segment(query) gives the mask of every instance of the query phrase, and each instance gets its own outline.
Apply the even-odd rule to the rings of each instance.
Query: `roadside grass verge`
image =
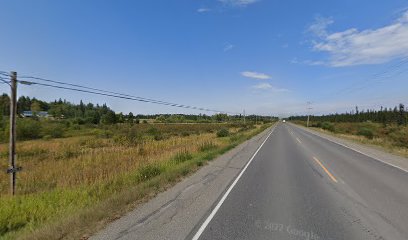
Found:
[[[6,195],[0,195],[0,239],[79,239],[87,237],[104,226],[109,222],[119,217],[136,206],[178,182],[181,178],[194,172],[209,161],[233,148],[239,144],[263,131],[272,125],[264,124],[245,131],[230,128],[230,135],[225,137],[217,137],[215,132],[195,135],[171,137],[164,140],[152,140],[143,146],[123,147],[113,144],[114,140],[85,137],[61,140],[52,140],[52,144],[63,144],[65,153],[55,153],[47,143],[48,151],[37,144],[29,144],[22,146],[30,160],[35,156],[35,165],[37,171],[46,170],[45,166],[37,166],[50,164],[47,159],[56,159],[57,168],[63,168],[55,172],[49,171],[54,177],[30,176],[35,184],[29,184],[19,190],[25,193],[12,198]],[[75,175],[75,167],[81,168],[82,174]],[[135,154],[139,159],[128,159],[129,163],[125,159]],[[107,168],[99,169],[101,164],[108,164]],[[119,170],[108,168],[119,165]],[[80,149],[74,147],[79,145],[84,147]]]
[[[386,126],[382,124],[369,122],[353,123],[346,123],[312,122],[310,125],[313,129],[328,134],[374,147],[393,154],[408,158],[408,126],[399,126],[395,124],[390,124]],[[306,123],[302,121],[294,121],[293,123],[306,126]]]

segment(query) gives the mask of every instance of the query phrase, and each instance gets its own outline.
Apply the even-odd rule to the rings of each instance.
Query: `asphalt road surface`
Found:
[[[404,171],[332,142],[287,123],[280,123],[274,130],[242,173],[218,201],[204,219],[199,223],[191,234],[193,239],[295,239],[311,240],[316,239],[332,240],[339,239],[388,239],[393,240],[408,239],[408,173]]]

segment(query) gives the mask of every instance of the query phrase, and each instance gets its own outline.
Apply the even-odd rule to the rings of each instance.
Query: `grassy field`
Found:
[[[315,129],[347,139],[375,146],[391,153],[399,155],[404,157],[408,157],[408,126],[392,124],[385,125],[378,123],[367,122],[353,123],[344,122],[346,123],[320,122],[311,122],[310,126]],[[306,126],[306,122],[300,121],[293,121],[295,123]]]
[[[85,131],[72,132],[64,138],[31,140],[18,142],[18,165],[23,167],[23,171],[18,173],[16,197],[9,197],[8,192],[8,174],[0,173],[0,239],[75,239],[84,238],[108,222],[116,218],[139,203],[148,199],[176,182],[182,177],[191,173],[210,160],[266,129],[271,124],[265,124],[256,126],[235,124],[143,124],[137,125],[118,124]],[[1,154],[0,169],[7,169],[7,145],[3,143],[0,147]]]

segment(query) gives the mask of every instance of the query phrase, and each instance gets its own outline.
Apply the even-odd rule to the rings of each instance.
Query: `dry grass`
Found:
[[[339,137],[357,142],[368,145],[387,152],[408,158],[408,126],[403,126],[391,125],[383,126],[382,124],[367,122],[361,123],[329,123],[333,128],[325,130],[316,126],[319,124],[313,123],[311,124],[315,130],[321,131],[331,135]],[[298,121],[297,124],[305,125],[305,123]],[[369,135],[366,134],[368,131]]]
[[[148,128],[133,135],[125,126],[105,130],[112,133],[106,134],[97,131],[92,135],[72,137],[61,139],[27,141],[18,143],[18,153],[17,164],[25,169],[18,174],[17,190],[18,196],[14,198],[8,197],[8,177],[5,173],[0,174],[0,238],[13,239],[22,237],[30,239],[52,238],[56,239],[78,237],[97,228],[99,222],[105,222],[114,215],[123,213],[129,205],[173,183],[179,178],[190,173],[205,162],[224,152],[264,129],[269,125],[255,128],[238,128],[233,126],[204,124],[194,126],[183,124],[183,126],[158,125],[155,130]],[[1,153],[0,168],[5,169],[7,165],[7,146],[3,143],[0,147]],[[216,130],[229,127],[232,136],[222,138],[216,137]]]
[[[124,146],[117,144],[111,139],[101,139],[90,136],[76,137],[64,139],[56,139],[49,141],[42,140],[23,142],[19,144],[17,152],[19,151],[18,164],[24,166],[24,170],[18,174],[18,178],[17,193],[24,194],[45,191],[56,188],[65,188],[74,187],[80,185],[87,185],[111,180],[121,174],[135,170],[141,165],[170,158],[180,151],[197,152],[202,144],[209,141],[218,142],[221,140],[215,138],[213,134],[209,133],[207,134],[195,135],[184,137],[177,136],[161,141],[150,140],[132,147]],[[7,180],[7,175],[2,174],[0,179],[1,187],[1,194],[7,194],[8,187]],[[0,150],[5,152],[6,145],[1,145]],[[7,163],[6,159],[2,158],[0,162]]]

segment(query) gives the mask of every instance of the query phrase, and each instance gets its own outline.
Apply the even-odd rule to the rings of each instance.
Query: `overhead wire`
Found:
[[[58,81],[36,77],[30,76],[20,76],[19,79],[31,79],[48,82],[55,83],[53,84],[49,84],[37,82],[32,81],[18,80],[18,82],[28,85],[30,84],[61,89],[74,91],[92,94],[124,99],[142,102],[169,106],[181,108],[191,109],[204,111],[211,112],[222,113],[235,114],[239,114],[241,113],[236,113],[205,108],[201,107],[197,107],[188,105],[168,102],[148,98],[144,98],[127,94],[104,90],[75,84]],[[56,84],[63,85],[64,86],[54,85]]]

